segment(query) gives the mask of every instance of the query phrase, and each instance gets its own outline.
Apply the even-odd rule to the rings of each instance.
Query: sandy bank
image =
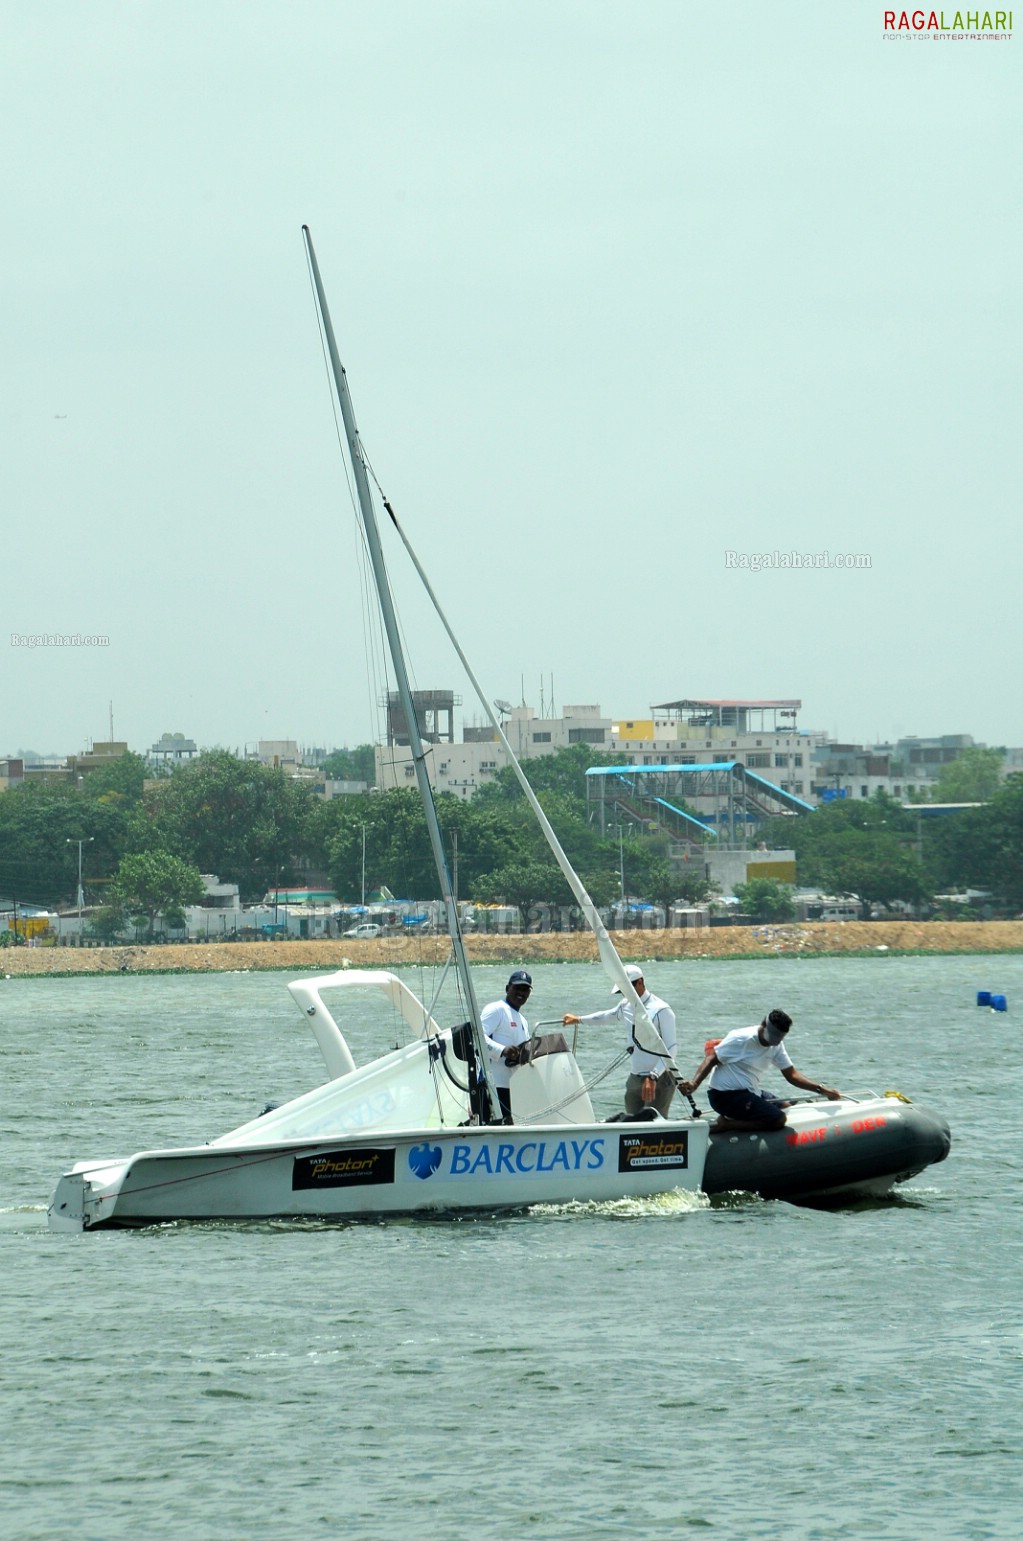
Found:
[[[709,930],[616,933],[615,942],[624,961],[799,955],[867,954],[880,952],[999,953],[1023,951],[1023,921],[974,922],[902,922],[798,923],[780,926],[714,928]],[[181,946],[122,946],[92,949],[30,947],[5,949],[0,957],[0,975],[14,976],[123,973],[287,970],[294,973],[343,966],[370,967],[442,963],[449,948],[445,938],[400,937],[391,939],[197,944]],[[590,934],[550,934],[521,936],[480,936],[467,939],[467,950],[472,961],[531,963],[597,960],[596,946]]]

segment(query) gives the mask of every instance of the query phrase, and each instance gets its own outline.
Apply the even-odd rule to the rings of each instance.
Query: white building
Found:
[[[906,737],[893,744],[883,743],[866,746],[829,741],[817,747],[814,758],[814,802],[829,802],[837,799],[868,800],[880,790],[898,801],[928,800],[944,767],[953,763],[969,748],[978,747],[970,735],[945,735],[931,738]],[[1004,754],[1002,775],[1009,773],[1011,757],[1019,751],[1007,750]]]
[[[516,758],[527,760],[579,743],[590,745],[597,753],[613,749],[611,718],[602,716],[598,705],[564,706],[562,717],[538,717],[531,706],[511,707],[502,725]],[[436,792],[449,792],[466,800],[509,762],[503,746],[491,729],[466,728],[464,733],[473,735],[469,740],[458,743],[435,733],[428,742],[427,762],[432,786]],[[385,790],[415,784],[415,769],[409,745],[396,741],[376,748],[376,775],[378,787]]]
[[[828,740],[824,731],[797,728],[800,700],[686,700],[654,706],[648,719],[617,719],[612,725],[611,749],[623,751],[635,766],[670,764],[688,765],[739,762],[784,791],[809,803],[818,801],[812,790],[814,752]]]
[[[160,740],[152,746],[148,752],[147,759],[152,765],[173,768],[198,756],[199,751],[194,740],[188,739],[181,732],[170,733],[164,732]]]
[[[304,765],[304,757],[296,741],[290,740],[259,740],[254,751],[247,749],[246,758],[258,760],[263,765],[288,771],[295,771]]]

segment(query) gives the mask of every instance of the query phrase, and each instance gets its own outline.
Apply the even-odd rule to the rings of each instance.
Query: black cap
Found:
[[[530,974],[526,971],[521,969],[513,972],[510,977],[507,984],[506,989],[510,989],[514,986],[524,986],[531,989],[532,983]]]

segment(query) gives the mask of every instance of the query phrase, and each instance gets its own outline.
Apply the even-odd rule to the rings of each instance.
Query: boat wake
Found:
[[[676,1190],[644,1196],[635,1196],[604,1200],[577,1200],[556,1204],[538,1204],[531,1206],[529,1212],[532,1217],[557,1219],[589,1216],[616,1220],[654,1217],[673,1218],[711,1208],[711,1200],[700,1191]]]

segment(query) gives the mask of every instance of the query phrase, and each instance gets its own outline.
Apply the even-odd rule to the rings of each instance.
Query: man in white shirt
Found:
[[[619,1022],[626,1031],[628,1052],[632,1058],[625,1089],[624,1104],[626,1115],[633,1117],[652,1104],[663,1117],[667,1116],[676,1085],[675,1078],[664,1057],[650,1052],[641,1047],[636,1037],[633,1006],[623,999],[617,1006],[582,1016],[565,1014],[562,1025],[602,1025]],[[674,1058],[676,1046],[676,1022],[674,1013],[668,1004],[647,990],[641,967],[628,965],[626,974],[670,1056]],[[616,985],[613,994],[621,993]]]
[[[510,1090],[512,1069],[520,1063],[520,1046],[528,1044],[529,1036],[528,1022],[522,1014],[522,1008],[528,1000],[531,990],[531,976],[527,971],[520,969],[512,972],[507,984],[505,998],[488,1004],[481,1013],[481,1026],[486,1039],[493,1067],[493,1079],[505,1121],[511,1123],[511,1103]]]
[[[708,1049],[704,1059],[691,1081],[681,1082],[681,1090],[690,1096],[709,1074],[708,1101],[719,1116],[716,1127],[720,1129],[761,1130],[782,1128],[786,1122],[785,1103],[771,1093],[761,1091],[761,1077],[772,1066],[776,1067],[790,1084],[833,1100],[841,1099],[840,1091],[808,1079],[795,1068],[783,1043],[793,1020],[783,1011],[776,1009],[766,1015],[759,1024],[734,1030]]]

